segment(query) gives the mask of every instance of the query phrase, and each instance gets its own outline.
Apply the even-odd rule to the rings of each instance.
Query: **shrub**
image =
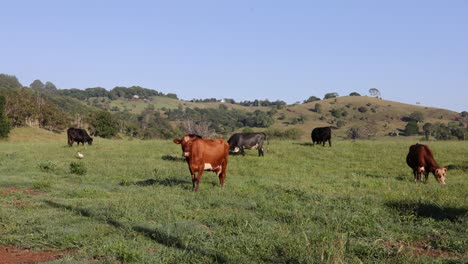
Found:
[[[418,125],[416,121],[411,121],[410,123],[409,121],[405,127],[405,135],[409,136],[412,135],[417,135],[419,131],[419,129]]]
[[[83,175],[86,174],[87,170],[87,169],[84,163],[80,162],[71,162],[70,165],[70,173],[79,175]]]
[[[363,106],[362,106],[358,108],[358,111],[362,113],[364,113],[368,111],[367,107]]]
[[[344,126],[346,124],[345,121],[341,120],[338,120],[336,124],[337,127],[340,128]]]
[[[43,162],[39,163],[39,167],[41,171],[46,172],[51,172],[55,170],[56,168],[56,164],[52,163],[54,162],[48,161]]]
[[[316,103],[314,108],[316,113],[321,113],[322,112],[322,108],[321,104],[317,103]]]

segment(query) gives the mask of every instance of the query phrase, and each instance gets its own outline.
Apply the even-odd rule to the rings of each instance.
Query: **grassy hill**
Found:
[[[49,142],[62,141],[66,144],[67,137],[66,132],[60,133],[51,132],[51,131],[35,127],[20,127],[12,129],[9,135],[8,140],[9,142],[16,143],[20,142],[31,143]]]
[[[295,128],[300,132],[302,140],[309,140],[311,130],[316,127],[323,126],[334,126],[333,137],[346,138],[347,131],[351,128],[362,128],[365,136],[382,137],[404,129],[411,114],[415,112],[420,112],[424,119],[419,125],[420,131],[424,123],[429,122],[433,124],[441,123],[446,125],[450,122],[462,122],[467,126],[468,118],[463,118],[460,113],[449,110],[408,104],[365,96],[346,96],[316,101],[308,103],[288,105],[280,107],[258,107],[219,102],[193,102],[176,99],[164,96],[152,96],[147,99],[123,99],[111,100],[106,97],[97,97],[81,100],[64,96],[55,96],[60,99],[59,105],[66,107],[62,110],[72,113],[77,112],[69,109],[81,109],[86,112],[97,110],[96,106],[102,109],[107,109],[114,113],[121,111],[127,111],[133,114],[139,114],[150,105],[163,114],[165,110],[178,108],[205,109],[212,108],[217,109],[221,107],[249,112],[258,110],[266,112],[274,109],[273,118],[275,122],[271,127],[272,129],[283,130]],[[12,134],[12,140],[21,139],[28,141],[40,137],[41,133],[36,133],[31,137],[21,136],[21,130],[15,129],[19,135]],[[251,128],[255,131],[265,130],[267,128]],[[315,110],[318,103],[321,107],[320,111]],[[74,104],[65,103],[67,98]],[[43,138],[54,137],[53,133]],[[237,131],[244,129],[238,127]]]
[[[296,127],[306,132],[308,138],[312,129],[319,126],[336,126],[338,120],[342,120],[346,124],[333,132],[340,137],[344,136],[347,130],[352,127],[359,127],[372,126],[375,131],[375,136],[383,136],[400,129],[404,129],[407,122],[403,120],[417,110],[422,113],[424,117],[424,122],[439,123],[447,123],[461,117],[460,114],[456,112],[444,109],[413,105],[407,104],[365,96],[345,96],[331,99],[322,100],[304,104],[300,104],[288,106],[278,112],[275,116],[276,122],[274,127],[279,128]],[[340,109],[347,112],[346,116],[339,118],[334,117],[330,111]],[[292,124],[291,120],[294,120],[302,116],[304,119],[304,123],[300,123]],[[314,111],[316,103],[323,107],[320,113]],[[359,107],[365,107],[368,111],[363,113],[359,111]],[[467,120],[463,121],[467,124]]]
[[[372,136],[381,137],[405,128],[408,118],[412,113],[417,111],[422,113],[424,117],[423,123],[429,122],[434,124],[439,123],[447,124],[449,122],[458,120],[468,124],[468,120],[461,118],[460,113],[444,109],[414,105],[365,96],[345,96],[337,98],[326,99],[309,103],[289,105],[277,110],[276,114],[274,115],[275,123],[272,127],[278,129],[297,128],[303,132],[302,139],[307,140],[310,136],[310,132],[314,127],[323,126],[333,126],[338,127],[337,122],[341,120],[342,126],[337,129],[333,130],[333,134],[338,137],[345,137],[347,130],[353,127],[365,127],[372,132]],[[128,100],[122,99],[110,102],[112,106],[117,106],[119,110],[128,109],[134,113],[139,113],[151,103],[157,110],[170,109],[174,109],[180,106],[184,108],[218,108],[223,104],[229,109],[238,109],[248,111],[253,111],[257,110],[268,111],[270,107],[263,107],[243,106],[235,104],[216,102],[189,102],[166,97],[155,96],[149,100]],[[340,110],[347,113],[339,119],[332,115],[332,110]],[[315,111],[315,104],[321,104],[321,109],[320,113]],[[359,111],[360,107],[366,108],[366,112]],[[421,129],[423,124],[419,124]]]
[[[142,99],[120,99],[111,101],[109,100],[110,107],[117,107],[119,111],[125,110],[126,109],[132,113],[137,114],[141,113],[144,109],[150,105],[153,105],[155,109],[159,110],[170,109],[177,109],[179,105],[185,108],[199,108],[203,109],[210,108],[219,108],[220,105],[226,105],[230,108],[248,111],[263,110],[268,110],[268,107],[251,107],[243,106],[236,104],[230,104],[219,102],[193,102],[181,100],[163,96],[151,96],[148,100]]]

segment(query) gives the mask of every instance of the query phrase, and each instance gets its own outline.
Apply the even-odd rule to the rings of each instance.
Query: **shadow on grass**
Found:
[[[162,185],[165,186],[176,186],[181,185],[192,184],[192,182],[191,181],[174,178],[164,178],[162,179],[149,179],[135,182],[134,184],[140,186]]]
[[[448,165],[448,169],[449,171],[452,170],[457,170],[468,171],[468,165],[462,165],[454,164],[450,164],[452,165]]]
[[[315,145],[311,142],[304,142],[300,143],[294,143],[292,144],[303,146],[310,146],[308,147],[313,146]]]
[[[111,218],[95,213],[91,210],[86,208],[76,207],[62,204],[49,200],[45,200],[44,203],[52,207],[73,212],[81,216],[87,217],[110,225],[116,228],[128,230],[132,230],[145,236],[160,244],[165,246],[193,252],[199,255],[210,257],[215,263],[227,263],[227,258],[222,254],[215,252],[210,252],[206,250],[198,248],[194,246],[185,245],[181,239],[175,236],[172,236],[163,230],[159,230],[156,228],[150,228],[137,225],[125,224]]]
[[[402,214],[411,214],[417,217],[431,218],[437,221],[441,221],[445,220],[454,221],[458,220],[460,218],[465,217],[468,213],[468,208],[464,207],[442,207],[432,203],[411,202],[403,201],[389,202],[384,205],[397,210]]]
[[[411,178],[408,176],[409,177],[400,175],[394,178],[399,181],[409,181],[414,179],[415,178]]]
[[[186,162],[186,161],[185,157],[174,155],[164,155],[160,158],[163,160],[169,161]]]

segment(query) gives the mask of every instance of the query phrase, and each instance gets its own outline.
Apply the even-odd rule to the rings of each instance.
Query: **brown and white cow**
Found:
[[[189,134],[179,139],[174,139],[173,142],[182,146],[182,155],[186,158],[192,178],[193,187],[193,191],[198,191],[200,182],[204,171],[213,171],[217,174],[221,186],[223,186],[226,175],[227,165],[228,161],[229,147],[228,143],[222,139],[217,139],[213,140],[209,139],[202,139],[200,136]],[[198,177],[194,177],[196,173]]]
[[[427,182],[429,172],[432,172],[439,183],[445,184],[446,173],[447,171],[447,167],[440,167],[434,159],[433,154],[431,150],[427,145],[419,144],[414,145],[410,146],[406,159],[408,166],[412,168],[415,180],[415,182],[421,181],[421,174],[425,174],[425,182]]]

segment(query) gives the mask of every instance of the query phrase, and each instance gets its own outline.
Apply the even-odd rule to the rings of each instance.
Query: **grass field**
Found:
[[[468,259],[468,182],[468,142],[429,142],[440,165],[450,165],[445,186],[439,185],[431,174],[427,184],[414,184],[410,168],[405,163],[406,152],[413,141],[335,141],[333,147],[311,146],[308,142],[270,141],[264,157],[259,158],[255,151],[248,151],[246,156],[230,156],[225,187],[220,188],[214,173],[205,172],[198,193],[194,193],[186,163],[180,159],[180,146],[169,141],[107,140],[96,138],[92,146],[67,147],[65,139],[46,143],[28,142],[0,142],[0,244],[36,250],[53,249],[71,249],[70,254],[52,263],[114,263],[118,261],[125,263],[375,263],[466,263]],[[75,158],[78,150],[86,156],[81,160]]]

